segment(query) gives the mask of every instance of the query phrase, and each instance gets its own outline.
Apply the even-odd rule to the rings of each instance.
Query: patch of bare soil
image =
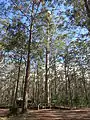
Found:
[[[0,115],[1,117],[5,116],[9,113],[9,109],[0,109]]]
[[[83,109],[71,110],[58,110],[54,109],[52,110],[48,109],[36,110],[28,110],[28,112],[24,114],[20,114],[16,116],[10,116],[9,118],[3,117],[1,117],[0,120],[90,120],[90,108],[85,108],[87,109]]]
[[[7,120],[7,117],[6,117],[9,112],[9,109],[0,109],[0,120]]]

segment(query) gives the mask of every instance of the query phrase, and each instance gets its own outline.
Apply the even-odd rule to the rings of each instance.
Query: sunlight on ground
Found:
[[[0,117],[0,120],[9,120],[5,117]]]
[[[70,110],[63,110],[51,109],[53,110],[49,109],[35,110],[28,110],[27,113],[23,114],[19,114],[16,116],[17,115],[12,116],[14,115],[7,117],[0,117],[0,120],[57,120],[55,119],[60,120],[77,120],[75,119],[80,120],[90,120],[90,108],[86,108],[84,109]]]

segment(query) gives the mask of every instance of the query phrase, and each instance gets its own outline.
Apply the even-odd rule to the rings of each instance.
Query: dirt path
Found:
[[[48,110],[42,109],[44,110],[30,110],[25,114],[21,115],[23,114],[16,116],[12,116],[8,118],[5,117],[5,119],[2,117],[1,116],[0,120],[90,120],[90,109],[86,109],[72,110],[54,110],[46,109]]]
[[[32,111],[32,115],[33,113],[34,112],[36,118],[34,119],[37,120],[90,120],[90,109],[86,109],[82,110],[83,109],[79,110],[45,110],[37,111]]]

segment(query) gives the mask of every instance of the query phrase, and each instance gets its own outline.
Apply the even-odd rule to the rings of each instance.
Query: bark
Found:
[[[15,85],[14,83],[12,90],[11,101],[11,106],[13,104],[14,98],[15,89]]]
[[[69,71],[69,60],[68,55],[69,57],[68,48],[69,47],[66,47],[66,51],[65,60],[65,64],[66,66],[65,67],[67,68],[66,73],[66,85],[68,84],[69,95],[70,103],[70,107],[72,107],[72,99],[71,86],[71,78],[72,80],[71,75]],[[66,86],[66,87],[67,87],[68,86]]]
[[[39,92],[40,94],[39,89],[40,89],[39,86],[39,77],[38,72],[39,74],[38,68],[38,64],[37,67],[37,106],[39,103]]]
[[[54,82],[55,85],[54,86],[55,88],[54,93],[56,99],[56,89],[57,85],[56,87],[57,74],[56,67],[55,56],[54,57],[54,80],[55,84]]]
[[[68,105],[68,69],[67,71],[68,63],[68,47],[66,47],[64,59],[64,65],[65,75],[65,79],[66,83],[65,86],[65,96],[66,96],[65,100],[65,104]]]
[[[68,87],[69,91],[70,103],[70,107],[72,107],[72,99],[71,86],[71,75],[68,75]]]
[[[48,104],[48,62],[47,64],[48,60],[48,52],[46,47],[46,63],[45,68],[46,72],[45,77],[45,103]]]
[[[24,85],[24,75],[23,77],[21,89],[21,99],[23,97]]]
[[[33,84],[33,101],[32,101],[34,104],[35,100],[35,71],[34,73]]]
[[[46,52],[46,63],[45,68],[46,72],[45,77],[45,101],[46,105],[50,105],[51,99],[50,88],[50,84],[49,86],[50,82],[48,78],[49,76],[49,60],[50,46],[50,42],[49,33],[49,29],[50,25],[49,27],[49,21],[47,21],[48,28],[47,31],[47,39]]]
[[[16,83],[16,87],[15,96],[13,104],[13,108],[15,108],[16,104],[17,96],[19,83],[20,76],[20,72],[22,59],[22,54],[21,52],[21,57],[19,63],[18,73],[18,77]]]
[[[2,50],[0,53],[0,62],[3,60],[4,56]]]
[[[65,89],[65,95],[66,93],[65,97],[66,96],[65,100],[65,104],[68,105],[68,96],[67,83],[67,76],[66,65],[66,61],[64,66],[65,72],[65,82],[66,80]]]
[[[84,0],[86,10],[88,18],[87,24],[87,28],[90,34],[90,0]],[[88,3],[88,1],[89,1],[89,2]]]
[[[31,21],[29,35],[28,48],[27,62],[26,69],[25,81],[24,88],[23,99],[22,112],[23,114],[27,109],[27,98],[28,84],[28,80],[30,69],[30,56],[31,50],[30,49],[32,36],[32,32],[33,20],[33,15],[32,15],[31,14]],[[32,13],[33,14],[34,6],[34,2],[33,1],[32,9]]]
[[[90,19],[90,11],[89,7],[90,5],[88,5],[88,1],[86,0],[84,0],[85,6],[87,13],[87,14]]]
[[[84,77],[85,72],[83,68],[82,69],[82,80],[84,88],[85,93],[86,103],[88,106],[88,98],[86,85],[85,75]]]
[[[73,74],[74,74],[72,77],[73,81],[74,79],[75,89],[74,87],[75,91],[75,104],[77,108],[79,102],[78,99],[78,93],[77,89],[78,91],[77,83],[75,70],[73,70]]]

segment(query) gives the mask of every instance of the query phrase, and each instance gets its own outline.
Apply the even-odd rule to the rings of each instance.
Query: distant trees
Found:
[[[41,105],[39,104],[50,105],[52,104],[57,105],[61,105],[73,107],[74,106],[89,106],[90,104],[89,100],[90,96],[89,94],[90,92],[89,86],[90,84],[89,80],[90,78],[90,74],[89,69],[90,65],[90,44],[88,34],[88,30],[84,35],[84,32],[80,33],[78,32],[78,28],[85,30],[90,26],[86,27],[87,16],[83,18],[85,7],[84,1],[80,2],[80,6],[78,6],[78,0],[72,2],[64,1],[57,1],[55,4],[55,1],[38,1],[34,0],[28,1],[23,1],[25,0],[20,1],[10,0],[10,3],[4,8],[0,9],[0,11],[3,10],[7,14],[1,15],[0,22],[2,30],[0,34],[0,51],[1,49],[0,56],[0,73],[1,79],[0,77],[1,84],[0,89],[1,95],[0,99],[1,103],[7,101],[7,105],[13,105],[14,109],[16,106],[16,100],[19,98],[23,99],[22,108],[22,112],[27,111],[28,103],[29,98],[31,102],[29,107],[33,105]],[[66,8],[61,9],[61,5]],[[8,65],[12,68],[7,67]],[[8,17],[8,12],[10,14]],[[57,8],[54,7],[57,5]],[[5,5],[5,3],[2,4]]]

